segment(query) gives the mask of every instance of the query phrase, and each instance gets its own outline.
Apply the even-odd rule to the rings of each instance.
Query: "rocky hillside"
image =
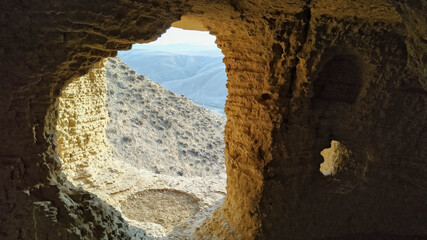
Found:
[[[225,117],[203,108],[181,95],[176,94],[164,88],[160,85],[143,76],[136,73],[118,58],[109,58],[105,64],[107,80],[107,107],[110,120],[106,131],[107,136],[116,158],[123,160],[140,169],[145,169],[156,173],[177,176],[203,176],[225,174],[224,155],[224,126],[226,121]]]

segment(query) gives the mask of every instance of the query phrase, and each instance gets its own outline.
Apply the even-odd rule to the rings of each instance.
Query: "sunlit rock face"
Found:
[[[72,79],[62,91],[60,96],[57,100],[56,107],[58,114],[56,126],[57,146],[56,151],[62,163],[62,171],[76,186],[80,186],[90,183],[88,179],[92,174],[93,168],[101,168],[102,165],[108,165],[108,161],[111,161],[112,156],[112,152],[108,145],[105,132],[108,122],[108,113],[105,107],[106,101],[106,71],[102,67],[103,63],[101,61],[90,73],[78,78]]]
[[[91,194],[72,186],[62,175],[56,144],[56,125],[60,116],[55,105],[64,87],[72,79],[84,75],[105,57],[112,56],[119,50],[129,49],[132,43],[152,41],[183,16],[182,28],[207,29],[217,36],[217,45],[223,50],[228,80],[228,98],[225,110],[228,121],[225,129],[227,180],[227,196],[224,203],[191,237],[198,239],[349,239],[390,238],[405,239],[427,236],[427,145],[427,95],[426,91],[427,27],[427,1],[334,1],[320,0],[307,2],[299,1],[109,1],[104,3],[81,1],[45,3],[40,1],[20,2],[6,0],[0,3],[0,7],[5,13],[0,17],[1,99],[1,208],[0,237],[7,239],[129,239],[128,226],[115,210]],[[333,176],[326,177],[319,170],[323,159],[319,152],[330,146],[331,140],[339,141],[352,153],[341,163],[343,168]]]

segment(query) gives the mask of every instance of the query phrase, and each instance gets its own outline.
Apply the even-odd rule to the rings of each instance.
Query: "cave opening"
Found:
[[[165,88],[178,94],[183,95],[199,105],[225,116],[224,109],[227,93],[226,83],[227,78],[223,61],[224,56],[221,51],[215,43],[216,37],[207,31],[186,30],[181,28],[171,27],[163,34],[156,41],[144,44],[134,44],[131,50],[118,52],[118,57],[124,61],[128,66],[140,74],[160,84]]]
[[[86,75],[72,80],[62,91],[61,96],[58,100],[57,151],[62,163],[62,169],[72,183],[98,195],[101,199],[119,209],[131,226],[147,235],[157,237],[185,235],[222,203],[226,194],[226,181],[224,147],[224,128],[226,120],[224,113],[224,106],[227,93],[225,67],[222,61],[223,56],[214,43],[206,46],[188,43],[161,44],[154,42],[154,44],[134,45],[133,50],[119,53],[119,57],[106,59],[97,65]],[[146,69],[153,78],[160,79],[156,82],[143,75]],[[179,94],[164,88],[158,82],[172,90],[178,89]],[[169,76],[168,81],[161,81],[165,76]],[[185,30],[174,30],[181,33]]]
[[[330,148],[326,148],[319,153],[321,154],[324,160],[320,165],[320,172],[325,176],[333,176],[337,174],[342,168],[342,167],[349,159],[349,151],[345,145],[338,141],[334,140],[331,141],[331,146]]]

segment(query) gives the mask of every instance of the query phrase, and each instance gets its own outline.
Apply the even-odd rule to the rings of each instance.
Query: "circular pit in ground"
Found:
[[[150,222],[162,225],[168,234],[170,232],[176,227],[184,223],[198,212],[199,208],[198,199],[188,194],[176,190],[166,189],[151,189],[138,192],[131,195],[124,201],[121,204],[122,213],[129,218],[141,222]]]

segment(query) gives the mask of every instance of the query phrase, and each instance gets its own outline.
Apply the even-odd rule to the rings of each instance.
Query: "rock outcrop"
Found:
[[[114,209],[90,194],[69,184],[62,173],[57,150],[55,124],[61,120],[57,111],[57,100],[66,84],[96,68],[104,58],[115,55],[117,50],[129,49],[132,43],[153,41],[172,24],[186,28],[207,29],[217,36],[217,45],[223,50],[228,80],[228,99],[225,110],[228,120],[225,130],[227,181],[227,197],[221,206],[192,236],[198,239],[358,239],[404,239],[427,236],[427,146],[427,85],[427,1],[374,0],[250,1],[209,1],[205,0],[163,1],[57,1],[53,2],[4,0],[0,3],[1,17],[0,39],[1,169],[1,207],[0,236],[6,239],[126,239],[130,237],[127,225]],[[326,177],[319,171],[322,150],[329,147],[332,139],[344,144],[351,154],[334,176]]]
[[[56,150],[62,163],[61,168],[68,178],[77,186],[81,186],[92,183],[91,177],[97,172],[103,170],[113,158],[113,153],[108,143],[106,136],[106,130],[109,119],[107,110],[105,106],[107,101],[106,88],[106,72],[102,62],[86,75],[71,80],[69,84],[61,90],[61,95],[57,100],[55,108],[57,111],[56,134],[57,138],[56,143],[57,147]]]

